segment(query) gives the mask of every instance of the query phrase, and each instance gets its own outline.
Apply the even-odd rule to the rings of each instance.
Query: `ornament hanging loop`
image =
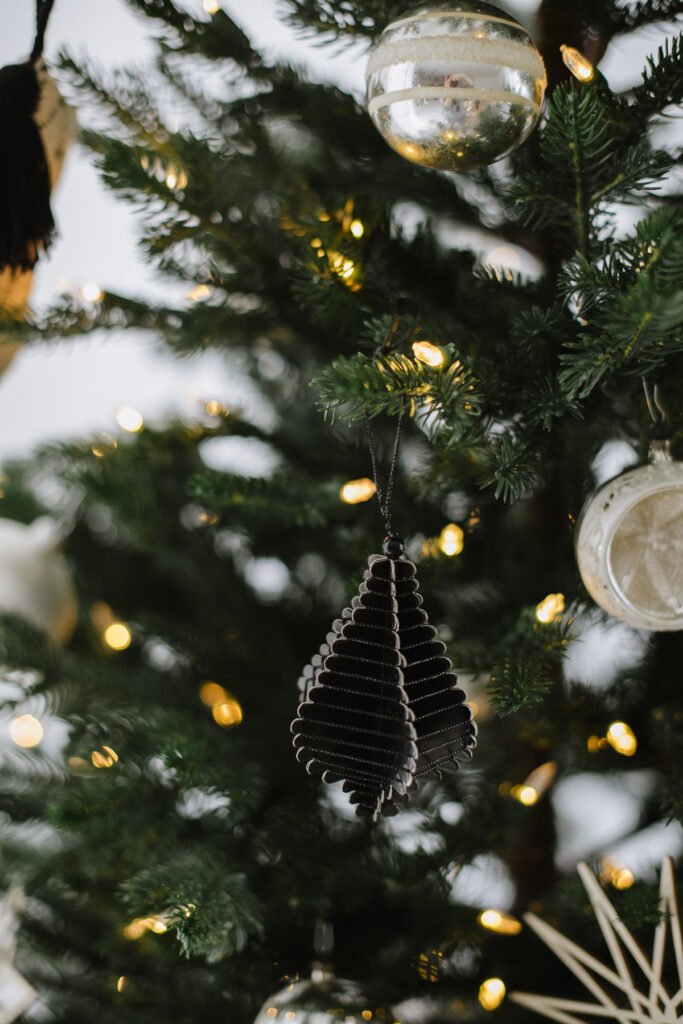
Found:
[[[651,420],[651,436],[653,441],[668,441],[670,430],[668,413],[662,397],[660,385],[656,381],[652,384],[643,376],[642,381],[645,398]]]
[[[403,546],[393,529],[392,518],[392,499],[399,454],[403,420],[403,415],[401,412],[398,417],[393,450],[385,490],[381,486],[378,472],[376,444],[369,417],[366,413],[366,431],[372,467],[373,480],[375,484],[379,509],[384,521],[387,537],[387,543],[394,541],[399,542],[402,551]]]
[[[50,16],[54,5],[55,0],[36,0],[36,33],[34,42],[29,61],[33,64],[42,56],[44,48],[45,35]]]

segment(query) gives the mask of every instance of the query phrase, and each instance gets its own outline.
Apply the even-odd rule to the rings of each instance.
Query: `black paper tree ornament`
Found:
[[[373,817],[396,813],[396,803],[405,797],[416,778],[454,767],[471,758],[476,741],[476,728],[463,691],[458,688],[445,648],[422,607],[414,564],[403,556],[403,543],[394,536],[387,538],[383,555],[372,555],[358,595],[335,623],[326,641],[303,672],[300,682],[306,694],[292,727],[297,757],[311,774],[320,774],[325,782],[343,781],[359,814]]]

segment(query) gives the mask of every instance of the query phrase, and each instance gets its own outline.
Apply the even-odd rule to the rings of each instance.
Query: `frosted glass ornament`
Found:
[[[356,983],[336,978],[331,970],[323,966],[315,965],[310,979],[292,982],[281,991],[267,999],[256,1018],[254,1024],[341,1024],[366,1024],[367,1020],[374,1024],[390,1024],[396,1019],[389,1007],[379,1007],[376,998],[369,998]]]
[[[543,60],[524,27],[504,11],[491,4],[470,0],[458,0],[420,8],[388,25],[370,54],[366,76],[368,109],[373,122],[389,145],[405,158],[417,164],[446,171],[462,171],[488,165],[507,155],[528,137],[540,117],[547,81]]]
[[[56,642],[63,643],[70,638],[76,626],[78,611],[76,594],[67,562],[59,549],[58,525],[46,517],[37,520],[29,526],[9,519],[0,518],[0,613],[10,613],[23,617],[35,626],[46,631]]]
[[[630,470],[604,485],[589,498],[580,516],[576,533],[576,555],[583,582],[596,603],[612,615],[634,627],[656,631],[674,631],[683,629],[683,462],[672,460],[667,441],[652,444],[649,463]]]

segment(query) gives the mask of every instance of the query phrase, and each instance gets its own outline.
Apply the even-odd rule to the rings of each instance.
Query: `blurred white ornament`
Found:
[[[267,999],[256,1018],[254,1024],[337,1024],[341,1021],[350,1024],[364,1024],[369,1021],[391,1024],[396,1019],[389,1007],[379,1008],[376,999],[372,999],[355,983],[337,978],[327,966],[315,964],[310,979],[291,982],[278,993]]]
[[[16,915],[23,905],[23,894],[18,887],[13,887],[0,897],[0,1024],[11,1024],[28,1009],[37,997],[37,993],[12,964],[15,955],[17,923]]]
[[[39,104],[34,119],[39,128],[48,165],[51,189],[55,188],[60,176],[67,150],[77,135],[77,123],[75,111],[63,98],[42,57],[35,65],[37,76],[41,91]],[[33,278],[33,271],[13,271],[8,267],[0,272],[0,310],[20,320],[26,314]],[[0,346],[0,374],[6,370],[19,348],[18,344],[9,343]]]
[[[48,518],[37,519],[30,526],[0,517],[0,612],[19,615],[46,632],[57,642],[64,643],[70,638],[76,626],[78,611],[76,594],[68,565],[59,548],[59,526]]]
[[[506,156],[529,136],[539,119],[548,82],[543,61],[525,28],[506,12],[493,5],[475,0],[455,0],[426,6],[403,16],[386,28],[370,54],[366,75],[368,111],[375,125],[391,147],[411,162],[446,171],[460,171],[485,166]]]
[[[609,613],[636,628],[658,631],[683,630],[683,463],[672,460],[668,442],[653,442],[649,464],[630,470],[606,484],[589,498],[580,515],[576,535],[576,550],[579,569],[584,583],[594,600]]]

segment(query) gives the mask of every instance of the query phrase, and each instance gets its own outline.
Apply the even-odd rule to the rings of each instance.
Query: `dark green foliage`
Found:
[[[596,690],[564,660],[599,620],[579,580],[573,551],[574,523],[594,479],[594,459],[608,441],[627,440],[644,455],[650,428],[640,376],[661,379],[677,452],[683,442],[683,226],[674,175],[679,153],[651,147],[647,130],[680,95],[682,44],[676,37],[648,63],[642,87],[615,96],[600,75],[588,86],[572,81],[553,90],[541,129],[505,164],[456,179],[416,168],[386,147],[356,98],[259,53],[228,13],[193,17],[173,0],[130,0],[130,7],[153,24],[159,47],[153,67],[108,77],[66,53],[61,69],[82,98],[84,142],[109,189],[138,212],[141,254],[187,298],[152,305],[143,297],[107,293],[97,305],[65,299],[24,323],[2,321],[0,342],[49,343],[103,331],[145,330],[178,357],[213,348],[264,398],[270,416],[254,423],[244,410],[215,408],[194,425],[175,423],[113,444],[105,437],[49,447],[24,466],[5,466],[2,513],[27,522],[41,514],[56,479],[74,517],[64,550],[74,570],[81,611],[76,635],[61,649],[11,615],[0,620],[7,712],[24,705],[63,721],[64,756],[12,748],[0,767],[2,882],[18,879],[28,893],[18,956],[58,1024],[228,1021],[249,1024],[266,995],[307,969],[316,920],[334,921],[338,971],[378,990],[382,1001],[418,1000],[416,1018],[435,1024],[482,1017],[475,995],[483,978],[499,975],[512,987],[570,994],[565,970],[542,951],[527,928],[516,938],[489,934],[475,920],[488,894],[468,902],[456,885],[464,867],[503,862],[517,915],[530,906],[600,956],[600,937],[577,879],[561,871],[554,788],[590,773],[642,788],[637,828],[683,817],[683,725],[680,708],[681,635],[658,635]],[[478,708],[481,741],[471,768],[421,786],[400,818],[372,830],[346,813],[339,795],[310,779],[293,758],[288,730],[299,700],[295,681],[357,586],[384,533],[375,503],[350,507],[338,499],[342,483],[371,473],[363,426],[372,417],[383,477],[399,413],[405,415],[393,517],[417,563],[426,610],[446,640],[460,681]],[[281,14],[305,34],[324,42],[368,42],[407,6],[402,0],[282,0]],[[602,40],[682,11],[672,0],[625,4],[581,1],[544,7],[559,24],[570,5],[576,29]],[[206,445],[226,437],[266,445],[276,469],[259,477],[206,468]],[[619,911],[642,935],[657,919],[653,890],[645,883],[618,897]],[[206,680],[221,685],[244,716],[222,729],[199,694]],[[627,760],[601,740],[614,719],[629,721],[638,735],[638,755]],[[532,808],[509,795],[542,764],[558,774]],[[132,644],[117,654],[102,641],[101,604],[131,628]],[[470,248],[483,252],[513,246],[536,274],[494,269]],[[562,592],[569,611],[553,623],[539,623],[535,609],[547,594]],[[449,558],[437,540],[450,521],[463,529],[463,551]],[[444,365],[428,367],[413,352],[420,340],[441,346]],[[229,98],[214,96],[198,70],[218,71]],[[626,230],[618,213],[621,203],[638,208]],[[161,111],[176,108],[182,128],[171,129]],[[419,965],[439,962],[431,985]]]

